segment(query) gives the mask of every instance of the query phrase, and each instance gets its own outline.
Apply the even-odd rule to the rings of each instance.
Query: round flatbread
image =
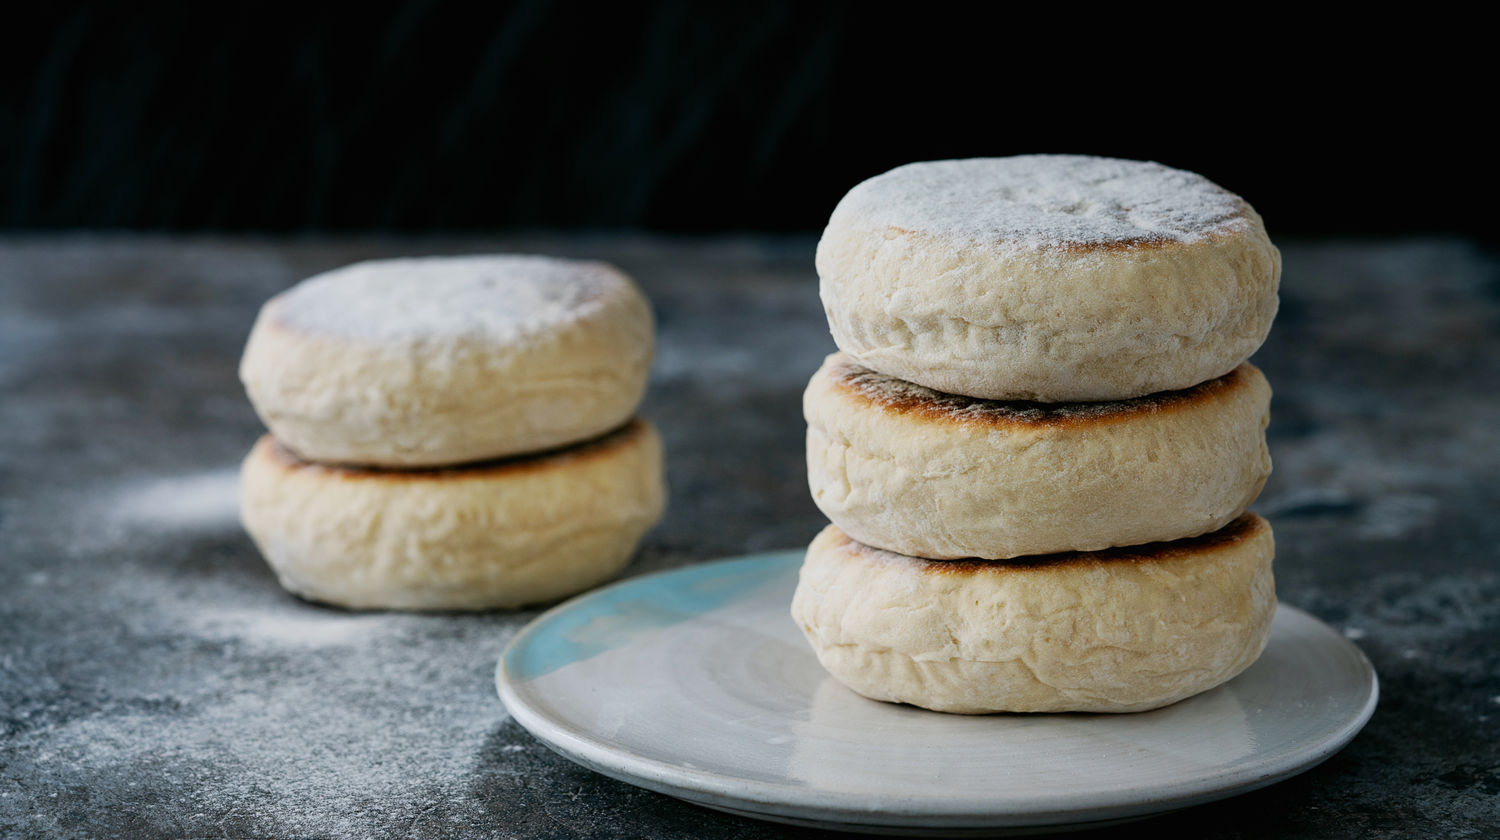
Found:
[[[864,546],[830,525],[810,545],[792,605],[793,615],[830,675],[869,698],[958,713],[1021,712],[1135,712],[1161,707],[1220,685],[1253,664],[1267,642],[1276,603],[1272,565],[1275,544],[1268,523],[1248,513],[1219,531],[1194,539],[1097,552],[1056,555],[1027,562],[923,560]]]
[[[269,301],[259,314],[246,348],[239,372],[255,408],[278,441],[304,458],[320,462],[400,467],[449,465],[541,451],[590,439],[628,421],[640,403],[653,353],[653,319],[648,302],[631,278],[608,264],[532,256],[505,255],[371,261],[317,275]]]
[[[467,610],[515,607],[551,601],[587,589],[618,573],[632,556],[643,534],[661,518],[665,501],[662,450],[657,433],[639,419],[595,441],[545,455],[517,458],[451,469],[397,471],[328,466],[301,459],[267,435],[256,444],[241,468],[241,517],[246,528],[286,589],[304,598],[348,607],[420,610]]]
[[[944,392],[982,398],[1051,401],[1116,400],[1189,387],[1228,373],[1261,346],[1277,310],[1281,257],[1266,235],[1262,220],[1244,200],[1198,175],[1153,163],[1071,155],[1025,155],[908,164],[859,184],[837,205],[818,245],[816,259],[825,309],[837,346],[865,367]]]
[[[1196,536],[1224,526],[1245,511],[1259,494],[1272,468],[1265,438],[1271,390],[1262,372],[1246,362],[1226,375],[1184,390],[1104,403],[1028,403],[988,401],[940,393],[867,369],[836,353],[814,375],[805,393],[808,478],[814,501],[833,523],[861,542],[912,556],[941,559],[974,557],[999,559],[1066,551],[1086,551]]]

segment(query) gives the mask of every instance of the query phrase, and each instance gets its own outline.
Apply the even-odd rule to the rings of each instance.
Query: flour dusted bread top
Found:
[[[817,248],[820,289],[835,342],[865,367],[944,392],[982,398],[1049,402],[1117,400],[1185,388],[1227,373],[1251,355],[1264,340],[1276,311],[1280,261],[1260,218],[1244,200],[1200,176],[1153,163],[1067,155],[1031,155],[909,164],[859,184],[836,206]]]
[[[517,341],[587,318],[595,310],[609,305],[609,297],[634,292],[633,282],[609,263],[524,255],[479,255],[456,257],[393,259],[361,262],[312,277],[280,296],[275,303],[276,320],[286,328],[306,333],[369,342],[390,342],[465,338],[497,343]]]
[[[1250,207],[1242,199],[1198,175],[1156,163],[1074,155],[1024,155],[1011,157],[940,161],[909,164],[863,182],[850,191],[834,211],[834,221],[857,216],[862,224],[880,225],[949,240],[956,246],[968,243],[1018,252],[1111,250],[1194,242],[1251,228]]]
[[[439,466],[531,453],[588,440],[626,423],[640,403],[653,353],[655,327],[648,302],[631,278],[608,264],[536,256],[492,255],[375,261],[356,264],[313,277],[266,303],[253,329],[241,365],[241,377],[259,414],[280,442],[303,458],[315,461],[389,467]]]

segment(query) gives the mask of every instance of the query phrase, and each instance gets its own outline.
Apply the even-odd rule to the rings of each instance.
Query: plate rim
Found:
[[[1119,801],[1089,804],[1078,800],[1097,799],[1098,794],[1072,793],[1042,800],[1010,801],[1005,808],[975,808],[972,800],[954,800],[946,807],[934,807],[942,802],[918,797],[880,797],[880,803],[867,803],[873,797],[803,786],[746,779],[673,764],[637,754],[530,706],[519,693],[526,680],[511,679],[506,668],[513,655],[555,616],[616,590],[637,586],[709,565],[765,564],[768,577],[805,556],[805,549],[788,549],[733,556],[661,570],[621,580],[570,598],[537,615],[512,637],[498,659],[495,672],[496,690],[510,716],[545,746],[569,760],[614,779],[688,801],[771,818],[789,817],[851,827],[976,829],[1040,827],[1124,819],[1181,809],[1253,791],[1305,772],[1342,750],[1365,727],[1377,707],[1380,693],[1379,678],[1370,660],[1357,645],[1307,611],[1278,601],[1276,619],[1306,620],[1325,632],[1332,643],[1351,653],[1365,679],[1366,696],[1357,713],[1310,750],[1272,757],[1175,785],[1155,795],[1134,796],[1119,793]]]

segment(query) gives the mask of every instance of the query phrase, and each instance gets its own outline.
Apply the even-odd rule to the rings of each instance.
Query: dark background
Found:
[[[808,3],[499,3],[478,8],[416,0],[361,5],[55,3],[0,28],[0,228],[131,228],[164,230],[375,231],[487,230],[515,226],[622,226],[672,231],[817,230],[843,191],[866,177],[912,160],[1049,151],[1152,159],[1203,173],[1256,204],[1275,234],[1461,233],[1494,243],[1491,47],[1474,42],[1487,28],[1457,16],[1429,21],[1418,8],[1402,18],[1309,18],[1268,6],[1120,7],[1106,14],[1086,6]]]

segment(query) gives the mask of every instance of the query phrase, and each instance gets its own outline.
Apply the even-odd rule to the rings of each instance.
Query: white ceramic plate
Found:
[[[960,835],[1032,832],[1101,825],[1169,811],[1253,790],[1309,769],[1347,744],[1373,713],[1378,693],[1376,677],[1364,654],[1335,631],[1296,608],[1279,607],[1267,650],[1256,664],[1227,685],[1158,711],[1124,715],[949,715],[864,699],[827,677],[788,612],[802,551],[725,560],[629,580],[583,595],[545,613],[518,634],[500,660],[496,678],[500,695],[513,717],[551,749],[607,776],[713,808],[788,823],[874,832]]]

